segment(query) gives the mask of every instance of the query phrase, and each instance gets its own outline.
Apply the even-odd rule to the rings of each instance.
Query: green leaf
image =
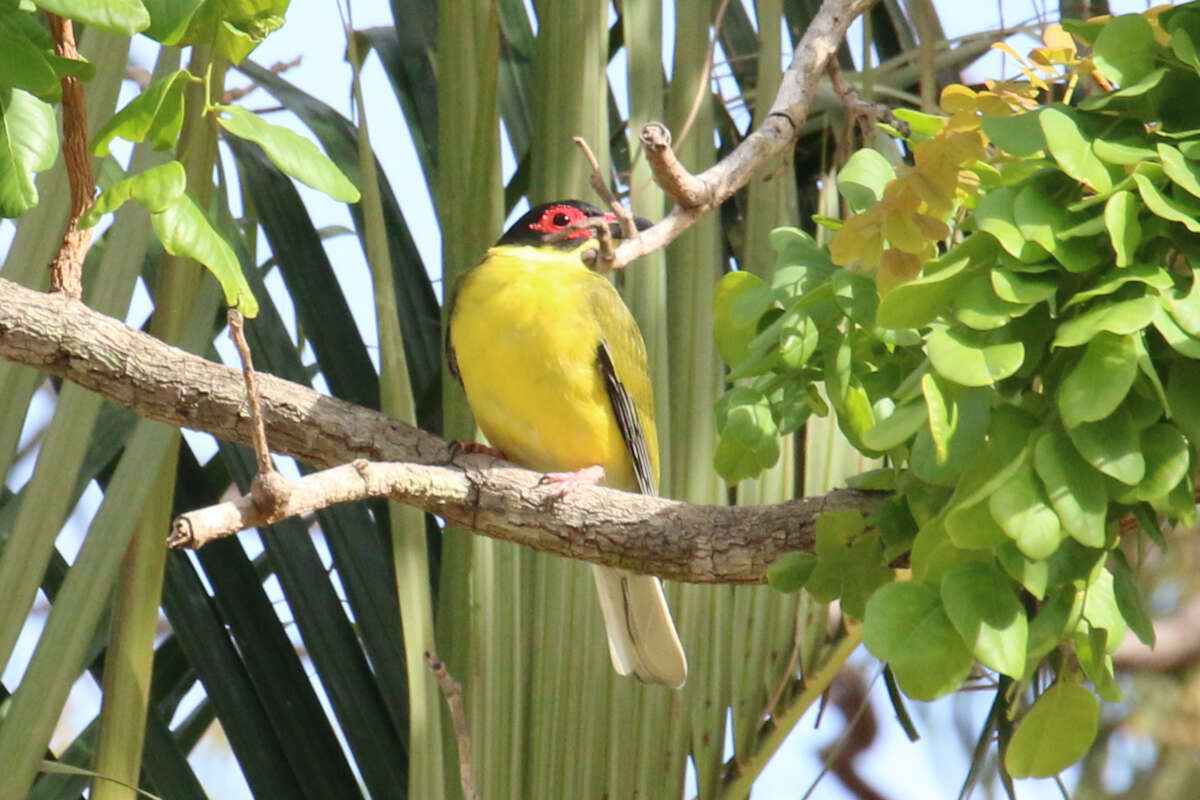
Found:
[[[1119,334],[1130,334],[1139,332],[1150,324],[1159,305],[1158,300],[1152,296],[1145,296],[1123,301],[1099,304],[1085,312],[1061,324],[1051,347],[1072,347],[1084,344],[1103,331]]]
[[[875,204],[881,200],[887,183],[895,177],[895,172],[890,162],[878,151],[868,148],[863,148],[856,151],[837,174],[837,186],[840,193],[845,197],[854,213],[859,213]]]
[[[283,127],[268,123],[252,112],[240,106],[223,106],[221,110],[230,116],[218,120],[222,127],[236,136],[253,141],[260,145],[271,160],[285,173],[341,202],[354,203],[360,199],[360,192],[337,167],[313,142]]]
[[[870,450],[887,451],[902,444],[914,435],[928,420],[928,409],[923,399],[919,398],[896,408],[892,414],[876,423],[863,437],[863,442]]]
[[[723,415],[718,408],[718,425],[720,436],[714,455],[714,468],[725,480],[732,483],[755,476],[778,461],[780,452],[778,433],[768,398],[760,392],[742,387],[730,391]]]
[[[185,70],[178,70],[159,79],[126,105],[96,133],[92,145],[93,154],[99,156],[108,155],[111,141],[119,137],[131,142],[140,142],[149,138],[155,150],[165,150],[177,144],[182,124],[184,111],[184,91],[191,78],[190,73]]]
[[[140,0],[36,0],[38,6],[47,11],[106,30],[130,36],[146,28],[150,23],[150,16]]]
[[[151,214],[152,224],[165,249],[170,254],[194,259],[210,270],[221,285],[228,305],[239,308],[246,317],[254,317],[258,311],[258,304],[245,279],[239,262],[231,247],[213,227],[199,206],[186,193],[161,212]]]
[[[1097,695],[1109,702],[1121,702],[1122,693],[1116,681],[1111,657],[1107,651],[1108,631],[1101,627],[1089,627],[1086,632],[1077,631],[1071,638],[1079,664],[1086,676],[1092,681]]]
[[[81,227],[93,227],[104,214],[114,212],[129,199],[135,199],[149,211],[153,213],[161,212],[178,200],[186,190],[186,175],[183,165],[177,161],[170,161],[139,174],[119,181],[100,195],[94,204],[80,220]]]
[[[1005,537],[1005,541],[993,549],[996,559],[1008,574],[1039,600],[1043,599],[1049,584],[1050,569],[1048,561],[1043,559],[1031,559],[1024,555],[1014,541]]]
[[[992,287],[998,297],[1011,303],[1024,304],[1035,303],[1048,300],[1056,294],[1060,280],[1055,272],[1036,274],[1018,272],[1002,267],[995,267],[990,272]]]
[[[1092,141],[1093,149],[1097,156],[1106,163],[1123,166],[1132,165],[1155,158],[1157,154],[1155,148],[1148,146],[1144,138],[1136,137],[1125,139],[1109,139],[1097,138]]]
[[[942,517],[937,517],[923,525],[919,530],[913,542],[910,562],[914,580],[934,586],[939,586],[942,578],[947,571],[959,564],[974,561],[991,561],[991,554],[988,550],[958,548],[953,542],[946,531]]]
[[[1200,340],[1193,337],[1182,329],[1166,308],[1161,306],[1155,310],[1152,321],[1155,328],[1173,350],[1191,359],[1200,359]]]
[[[1062,306],[1064,310],[1097,297],[1113,294],[1119,288],[1131,282],[1139,282],[1160,290],[1166,290],[1174,287],[1174,281],[1167,268],[1160,265],[1137,263],[1128,266],[1112,269],[1105,273],[1091,288],[1077,292]]]
[[[51,64],[49,53],[24,36],[7,31],[0,27],[0,85],[26,91],[50,101],[55,101],[61,97],[60,77]],[[12,18],[22,18],[31,16],[17,12],[7,13],[0,7],[0,25]]]
[[[949,570],[941,581],[941,598],[947,615],[977,659],[985,665],[1011,677],[1020,678],[1025,672],[1028,619],[1011,581],[992,563],[971,562]]]
[[[942,328],[932,332],[927,341],[927,352],[935,370],[943,377],[965,386],[988,386],[1017,372],[1024,360],[1025,352],[1024,345],[1019,341],[1009,341],[1006,331],[998,331],[984,334],[962,329]]]
[[[1140,448],[1146,464],[1145,474],[1136,487],[1135,497],[1139,500],[1153,501],[1167,495],[1187,474],[1190,458],[1188,442],[1177,427],[1165,423],[1158,423],[1141,432]]]
[[[1058,393],[1058,406],[1065,425],[1069,428],[1081,423],[1104,419],[1119,406],[1131,389],[1138,370],[1138,353],[1135,338],[1131,335],[1120,336],[1103,331],[1089,341],[1083,356],[1065,375]]]
[[[983,130],[996,145],[1009,154],[1021,157],[1033,156],[1046,148],[1046,141],[1037,118],[1037,111],[1006,116],[986,115],[982,118]]]
[[[1082,606],[1073,587],[1068,586],[1052,593],[1029,624],[1029,638],[1027,646],[1027,670],[1056,648],[1067,635],[1068,630],[1074,627],[1073,616],[1081,612]]]
[[[205,0],[142,0],[150,16],[150,24],[142,33],[152,39],[168,45],[177,44],[184,34],[197,10],[204,4]]]
[[[1001,187],[985,194],[979,202],[975,215],[975,221],[980,231],[990,234],[1013,257],[1020,258],[1027,242],[1015,222],[1014,209],[1016,191],[1010,187]]]
[[[987,502],[980,502],[969,506],[955,506],[945,516],[944,525],[947,533],[956,547],[969,550],[980,549],[990,549],[1003,543],[1007,537],[1006,532],[999,526],[991,513]]]
[[[1112,568],[1114,584],[1114,592],[1117,605],[1125,621],[1143,643],[1152,648],[1155,646],[1156,637],[1147,602],[1138,585],[1136,577],[1127,560],[1124,553],[1119,547],[1112,551]]]
[[[17,217],[38,204],[38,192],[30,174],[49,169],[55,162],[58,152],[57,123],[54,110],[50,105],[19,89],[0,88],[0,217]]]
[[[1138,188],[1140,196],[1148,209],[1155,215],[1167,220],[1181,223],[1190,231],[1194,233],[1200,233],[1200,224],[1191,208],[1176,200],[1169,198],[1161,193],[1150,178],[1140,173],[1134,173],[1132,177]]]
[[[1176,361],[1171,364],[1167,382],[1166,391],[1172,412],[1172,420],[1178,425],[1193,444],[1200,443],[1200,404],[1196,400],[1200,395],[1200,366],[1186,361]]]
[[[1188,162],[1178,149],[1167,144],[1159,142],[1157,146],[1157,151],[1161,161],[1164,172],[1170,180],[1194,196],[1200,197],[1200,180],[1197,172]]]
[[[1093,244],[1060,237],[1060,233],[1072,228],[1078,218],[1069,213],[1060,200],[1051,196],[1045,183],[1030,182],[1019,190],[1013,202],[1013,219],[1024,239],[1039,245],[1070,271],[1081,272],[1090,269],[1098,263],[1100,256]]]
[[[1101,569],[1097,578],[1087,588],[1084,593],[1083,618],[1080,623],[1080,628],[1103,628],[1108,632],[1106,648],[1109,653],[1115,651],[1123,639],[1127,630],[1127,624],[1118,606],[1115,594],[1113,576],[1107,569]]]
[[[1121,191],[1113,194],[1105,204],[1104,221],[1116,254],[1116,263],[1118,267],[1125,267],[1132,263],[1137,247],[1141,240],[1142,232],[1138,217],[1139,205],[1131,192]]]
[[[726,273],[717,283],[713,297],[713,324],[715,340],[724,362],[732,368],[749,356],[748,344],[757,334],[757,316],[752,320],[735,320],[731,313],[731,307],[737,299],[752,290],[762,290],[766,288],[761,278],[743,269]]]
[[[846,613],[857,619],[862,619],[868,598],[881,586],[893,580],[892,572],[883,559],[883,548],[877,531],[865,531],[865,521],[858,511],[832,511],[820,515],[815,526],[815,551],[818,561],[806,584],[806,589],[814,598],[826,603],[839,598]]]
[[[1080,130],[1074,112],[1070,112],[1061,107],[1056,106],[1043,109],[1038,117],[1049,151],[1061,168],[1071,177],[1090,186],[1097,192],[1108,192],[1112,187],[1112,177],[1108,168],[1093,152],[1090,141]]]
[[[1082,457],[1096,469],[1130,486],[1136,486],[1144,477],[1146,469],[1145,460],[1141,452],[1138,433],[1128,412],[1123,408],[1118,408],[1110,417],[1097,422],[1083,423],[1067,431],[1069,437]]]
[[[946,310],[959,284],[957,278],[970,263],[970,258],[962,256],[941,269],[895,287],[881,298],[876,317],[877,324],[885,328],[898,329],[918,328],[930,323]]]
[[[1077,761],[1087,753],[1096,737],[1099,717],[1099,708],[1095,695],[1077,683],[1060,680],[1042,695],[1018,725],[1005,752],[1005,765],[1009,773],[1016,778],[1053,776]]]
[[[937,590],[926,585],[911,583],[891,583],[879,589],[868,602],[863,629],[863,641],[872,653],[889,664],[904,692],[913,699],[931,701],[956,690],[967,676],[974,659],[948,617]]]
[[[768,566],[766,573],[768,584],[775,590],[786,593],[794,592],[804,587],[817,563],[817,557],[811,553],[801,552],[791,552],[778,557]]]
[[[1112,83],[1125,88],[1138,82],[1155,68],[1155,50],[1153,29],[1145,18],[1134,13],[1112,18],[1102,29],[1094,44],[1093,57],[1097,69]]]
[[[976,273],[966,278],[960,285],[954,301],[955,317],[967,327],[980,331],[992,330],[1006,326],[1015,317],[1023,315],[1030,309],[1031,304],[1017,304],[1001,299],[993,289],[990,275],[983,273]]]
[[[799,369],[805,365],[816,351],[819,344],[819,329],[811,317],[798,311],[792,310],[784,313],[780,320],[779,356],[784,365],[793,369]]]
[[[953,486],[958,476],[983,447],[988,430],[991,412],[988,389],[970,389],[960,392],[943,414],[930,411],[930,429],[919,431],[910,455],[910,465],[914,473],[922,480],[932,484]],[[932,408],[937,405],[936,400],[930,401],[931,394],[924,391],[926,380],[923,376],[922,386],[927,405]],[[938,385],[938,390],[945,398],[946,394]]]
[[[994,519],[1015,542],[1024,554],[1032,559],[1046,558],[1057,550],[1065,535],[1058,517],[1050,503],[1043,486],[1028,461],[1023,461],[1017,470],[989,499],[988,505]]]
[[[1062,525],[1075,540],[1088,547],[1102,547],[1106,541],[1105,526],[1108,501],[1103,478],[1079,454],[1065,434],[1054,432],[1040,438],[1034,448],[1034,467],[1045,488],[1051,503]]]

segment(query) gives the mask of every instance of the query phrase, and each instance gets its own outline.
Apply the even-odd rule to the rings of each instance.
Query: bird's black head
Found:
[[[573,250],[598,236],[594,227],[583,227],[568,233],[566,237],[546,241],[554,234],[581,220],[591,217],[602,217],[608,224],[612,235],[619,238],[622,234],[615,215],[579,200],[562,200],[535,206],[516,221],[498,241],[497,245],[551,246],[568,251]],[[650,221],[640,217],[635,217],[635,225],[640,231],[650,227]]]

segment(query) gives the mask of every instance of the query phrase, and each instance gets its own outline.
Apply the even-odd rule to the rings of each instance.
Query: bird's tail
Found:
[[[633,672],[641,681],[677,688],[683,685],[687,676],[687,662],[659,578],[606,567],[592,566],[606,629],[611,659],[615,670],[623,676]]]

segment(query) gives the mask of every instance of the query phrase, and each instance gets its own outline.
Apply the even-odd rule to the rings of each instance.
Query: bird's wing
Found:
[[[631,456],[640,493],[656,496],[657,490],[654,468],[637,406],[619,377],[607,342],[602,339],[597,348],[597,363],[622,436]]]

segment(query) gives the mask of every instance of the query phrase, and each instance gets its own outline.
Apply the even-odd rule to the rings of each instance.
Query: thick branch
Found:
[[[259,373],[259,389],[264,423],[272,450],[320,466],[337,465],[356,472],[355,459],[400,462],[395,474],[351,480],[377,494],[404,497],[407,502],[480,533],[565,556],[694,582],[761,583],[767,564],[786,551],[812,549],[812,522],[821,511],[845,508],[873,509],[877,497],[848,490],[773,506],[751,507],[698,506],[600,488],[582,488],[550,504],[539,474],[502,464],[485,455],[459,455],[443,440],[379,413],[322,395],[306,387]],[[253,439],[241,372],[182,351],[99,313],[66,296],[39,293],[0,278],[0,356],[74,381],[150,419],[207,432],[225,440],[249,445]],[[303,504],[303,491],[291,492]]]
[[[724,201],[745,184],[756,170],[791,147],[808,116],[820,80],[852,21],[871,7],[876,0],[825,0],[796,47],[792,62],[785,74],[774,102],[760,125],[728,156],[698,176],[689,175],[680,165],[677,169],[666,168],[665,172],[674,176],[662,187],[676,199],[677,206],[662,220],[636,237],[619,244],[613,266],[618,269],[646,254],[662,248],[678,237],[701,216]],[[656,152],[648,146],[647,155],[657,179],[665,168],[654,159],[675,159],[668,143]]]

